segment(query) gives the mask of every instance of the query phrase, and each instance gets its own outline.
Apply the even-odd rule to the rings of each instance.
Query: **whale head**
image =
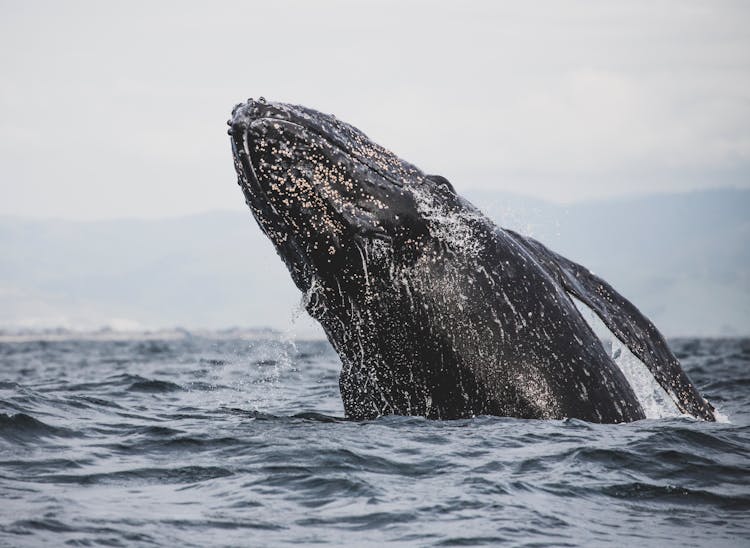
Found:
[[[256,219],[285,262],[297,287],[307,292],[314,280],[322,281],[338,276],[365,262],[366,251],[373,242],[391,249],[407,249],[429,231],[419,200],[426,195],[450,201],[456,194],[445,178],[426,175],[419,169],[368,139],[362,132],[332,116],[301,106],[251,99],[236,106],[228,123],[238,182]]]

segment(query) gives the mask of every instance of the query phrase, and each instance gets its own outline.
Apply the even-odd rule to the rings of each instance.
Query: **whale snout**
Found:
[[[251,121],[261,116],[261,106],[266,104],[264,97],[257,100],[250,98],[245,102],[237,103],[233,108],[231,112],[231,118],[226,122],[229,127],[228,135],[239,135],[246,130]]]
[[[237,103],[233,108],[231,112],[231,117],[227,122],[229,135],[239,135],[246,130],[249,125],[255,120],[262,118],[266,118],[289,119],[289,113],[283,104],[271,102],[267,101],[263,96],[257,99],[249,98],[245,102]]]

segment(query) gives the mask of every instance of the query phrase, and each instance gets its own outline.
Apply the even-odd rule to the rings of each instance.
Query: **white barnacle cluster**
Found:
[[[282,131],[274,131],[272,135],[267,133],[264,137],[256,140],[255,145],[258,169],[258,174],[266,188],[267,197],[295,233],[305,236],[307,241],[314,241],[313,246],[318,247],[317,239],[312,237],[318,234],[339,235],[343,232],[343,226],[330,212],[323,197],[317,190],[317,186],[310,175],[321,162],[320,158],[304,143],[291,142]],[[273,124],[273,130],[280,128],[280,124]],[[309,212],[301,217],[297,212]]]
[[[294,233],[302,235],[316,249],[320,247],[331,255],[335,254],[336,248],[333,242],[338,240],[344,232],[344,225],[352,226],[352,219],[373,229],[380,228],[377,212],[389,208],[385,202],[368,191],[362,183],[356,179],[351,159],[329,140],[297,126],[294,131],[285,131],[284,124],[272,123],[258,130],[264,132],[254,142],[254,155],[257,159],[258,173],[266,188],[267,197],[282,215]]]
[[[316,154],[317,150],[313,150],[313,154],[306,157],[312,167],[311,180],[315,188],[328,203],[345,217],[350,218],[369,214],[370,221],[377,224],[377,217],[372,212],[388,208],[385,203],[365,190],[361,184],[355,180],[351,171],[341,162],[331,162],[321,153]]]
[[[316,172],[315,180],[321,188],[328,189],[327,197],[341,210],[361,217],[369,215],[369,220],[373,228],[380,227],[376,211],[389,209],[388,200],[396,197],[389,194],[412,192],[422,213],[428,212],[427,218],[431,220],[433,235],[442,236],[454,246],[477,254],[480,250],[469,224],[469,215],[461,216],[450,210],[428,191],[422,191],[419,185],[408,183],[417,181],[424,176],[417,168],[401,159],[389,150],[369,140],[364,134],[349,126],[339,123],[337,128],[345,130],[348,144],[352,147],[346,151],[356,161],[373,170],[380,176],[388,180],[393,189],[385,192],[382,200],[366,191],[361,181],[351,180],[351,173],[345,173],[338,179],[339,185],[343,184],[349,194],[342,199],[337,194],[336,187],[325,183],[332,180],[331,167],[326,166],[321,172]],[[416,241],[405,240],[404,245],[416,244]],[[335,172],[340,163],[333,167]],[[329,142],[326,146],[333,147]]]
[[[354,146],[352,151],[355,158],[367,165],[374,167],[382,173],[391,175],[397,181],[402,182],[419,174],[419,171],[413,166],[405,162],[389,150],[372,142],[359,132],[352,132],[350,136]]]

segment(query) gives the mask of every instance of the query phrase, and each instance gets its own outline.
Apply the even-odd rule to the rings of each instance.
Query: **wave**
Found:
[[[529,545],[740,545],[749,533],[750,491],[747,474],[750,433],[750,401],[746,385],[748,362],[737,359],[748,345],[745,340],[676,342],[690,376],[733,417],[733,423],[708,423],[681,417],[650,419],[619,425],[601,425],[574,419],[547,421],[483,416],[453,421],[436,421],[418,417],[388,416],[369,421],[354,421],[344,418],[337,383],[340,363],[327,343],[298,343],[298,349],[261,342],[184,339],[153,348],[134,342],[65,342],[6,345],[3,350],[4,377],[0,384],[0,487],[8,517],[0,526],[0,545],[112,544],[195,545],[225,544],[418,545],[492,544]]]
[[[10,441],[17,442],[27,442],[49,437],[75,437],[81,435],[70,429],[62,427],[58,427],[47,424],[25,413],[19,413],[11,415],[0,412],[0,438]]]
[[[82,474],[53,474],[36,476],[35,481],[46,483],[89,485],[98,484],[127,485],[146,485],[154,483],[163,484],[192,484],[209,480],[231,476],[233,472],[223,467],[207,466],[186,466],[171,468],[138,468],[106,473]]]
[[[141,381],[137,381],[131,384],[127,389],[128,391],[135,392],[162,393],[184,390],[182,387],[172,382],[159,380],[143,380]]]

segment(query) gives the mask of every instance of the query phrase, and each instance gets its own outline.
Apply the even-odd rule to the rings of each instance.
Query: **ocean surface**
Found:
[[[711,424],[676,416],[622,425],[596,425],[577,420],[549,421],[489,417],[443,422],[411,417],[388,417],[366,422],[345,421],[337,384],[339,359],[326,342],[185,335],[170,339],[21,341],[0,343],[0,546],[290,546],[294,545],[399,546],[507,545],[512,546],[750,546],[750,339],[681,339],[669,341],[692,379],[728,420]]]

